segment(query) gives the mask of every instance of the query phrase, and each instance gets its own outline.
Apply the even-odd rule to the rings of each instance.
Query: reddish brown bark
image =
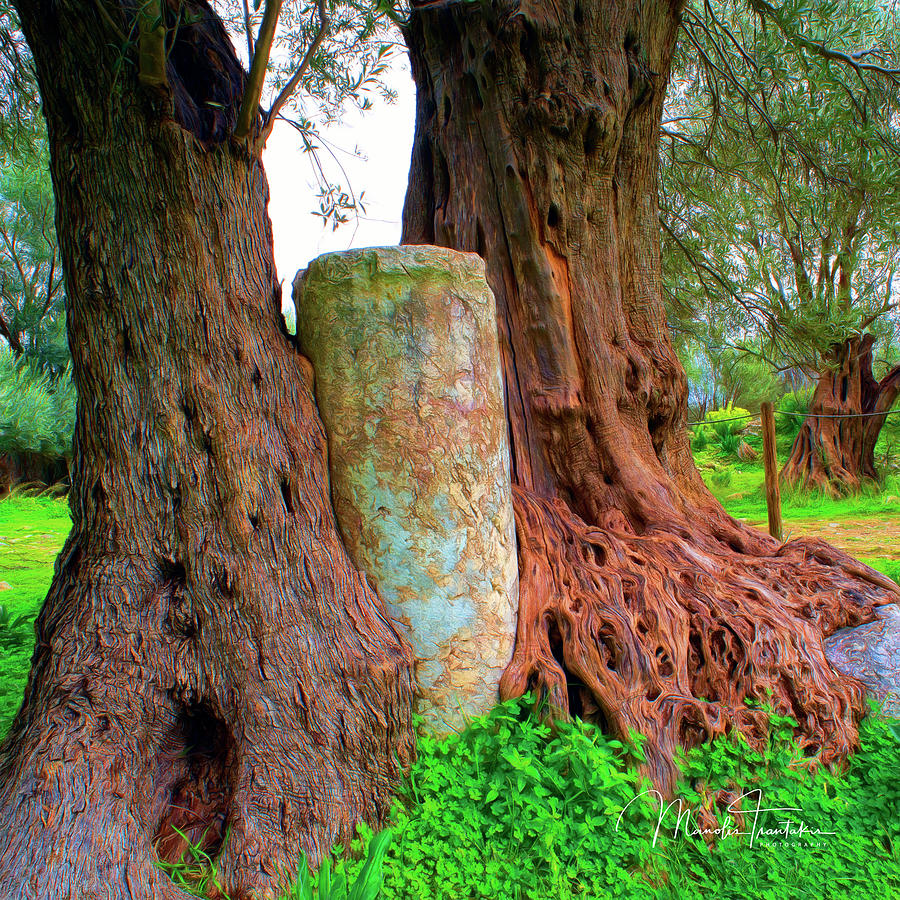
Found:
[[[547,693],[556,706],[593,718],[621,737],[633,727],[647,735],[648,768],[660,784],[671,784],[674,748],[735,727],[757,740],[764,722],[743,703],[749,697],[767,700],[799,719],[801,744],[830,761],[851,750],[864,706],[861,684],[832,670],[824,656],[823,637],[839,627],[869,620],[873,605],[898,598],[889,581],[822,543],[796,541],[783,545],[730,519],[705,489],[692,461],[686,435],[686,381],[669,341],[661,299],[656,168],[661,109],[678,20],[677,4],[583,1],[549,4],[524,0],[489,4],[417,2],[406,36],[418,91],[417,126],[404,220],[404,242],[438,244],[481,253],[497,300],[516,493],[521,595],[516,652],[502,684],[504,694]]]
[[[269,191],[259,159],[228,139],[245,80],[223,28],[204,0],[187,2],[168,60],[169,89],[149,94],[139,87],[132,57],[123,58],[114,25],[127,33],[134,19],[130,7],[104,3],[110,22],[69,1],[22,0],[19,10],[36,62],[48,124],[60,241],[67,281],[69,338],[79,399],[71,493],[73,526],[37,624],[37,644],[23,706],[0,753],[0,895],[4,898],[172,898],[184,896],[154,864],[180,855],[177,827],[217,857],[221,878],[232,899],[271,895],[276,885],[295,874],[301,849],[316,862],[335,840],[347,841],[357,820],[381,821],[402,763],[410,757],[411,652],[341,545],[330,507],[325,438],[310,390],[311,370],[284,330],[266,206]]]
[[[876,444],[887,414],[900,394],[900,366],[893,369],[879,381],[874,378],[872,352],[876,337],[866,334],[832,346],[826,368],[819,375],[809,411],[794,442],[781,476],[789,485],[833,494],[855,492],[865,480],[877,478],[874,453]]]

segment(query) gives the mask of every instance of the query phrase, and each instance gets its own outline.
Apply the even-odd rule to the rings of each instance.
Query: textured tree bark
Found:
[[[872,350],[875,340],[874,335],[866,334],[832,346],[828,365],[819,376],[807,416],[795,440],[781,476],[786,483],[796,487],[819,490],[831,494],[851,493],[858,490],[866,479],[877,479],[874,455],[875,445],[889,411],[900,394],[900,365],[877,382],[872,373]]]
[[[37,643],[24,703],[0,752],[0,898],[171,898],[184,896],[153,863],[181,856],[180,829],[214,856],[230,897],[268,896],[295,873],[301,849],[316,862],[335,840],[348,840],[357,820],[381,821],[401,766],[412,754],[410,649],[345,553],[334,524],[325,461],[325,440],[311,393],[311,370],[284,329],[267,212],[268,188],[260,160],[229,139],[245,78],[221,24],[204,0],[188,0],[167,59],[168,88],[142,91],[113,29],[71,0],[21,0],[19,11],[37,66],[50,139],[60,241],[67,279],[69,339],[79,400],[71,494],[73,526],[37,624]],[[105,3],[113,22],[127,33],[135,10]]]
[[[520,601],[516,650],[501,686],[507,697],[531,689],[548,696],[556,707],[593,719],[623,738],[631,727],[647,735],[648,770],[662,786],[672,783],[675,749],[735,726],[756,742],[765,729],[765,716],[744,704],[746,697],[767,701],[799,719],[801,745],[831,762],[855,746],[857,718],[865,711],[862,685],[829,667],[822,638],[839,627],[871,620],[873,606],[898,599],[891,582],[823,543],[796,540],[783,546],[729,518],[705,489],[692,461],[686,436],[686,382],[668,338],[661,298],[657,201],[657,147],[664,94],[678,21],[678,4],[573,0],[552,4],[525,0],[490,4],[416,2],[406,36],[418,93],[416,132],[404,219],[404,243],[434,243],[481,254],[497,301],[513,462],[520,575]]]

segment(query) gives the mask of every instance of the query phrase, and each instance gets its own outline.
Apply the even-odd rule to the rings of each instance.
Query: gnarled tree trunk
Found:
[[[875,336],[866,334],[860,337],[854,337],[832,347],[826,368],[820,373],[807,416],[803,422],[781,474],[784,481],[793,486],[819,490],[833,494],[854,492],[859,489],[865,479],[877,479],[874,455],[875,446],[887,415],[900,393],[900,365],[879,381],[874,378],[872,370],[872,352]]]
[[[783,546],[729,518],[706,490],[694,467],[685,433],[687,384],[669,341],[661,299],[657,189],[657,148],[664,93],[678,22],[677,4],[574,0],[553,4],[523,0],[488,4],[416,2],[407,35],[418,92],[417,124],[402,240],[408,243],[433,243],[480,253],[497,300],[513,461],[520,574],[520,602],[516,652],[501,687],[507,696],[531,689],[627,738],[629,727],[647,735],[648,769],[661,785],[671,784],[675,749],[735,726],[755,741],[765,728],[765,716],[744,704],[750,696],[797,717],[803,746],[828,761],[854,747],[857,719],[865,709],[860,682],[833,671],[825,657],[822,638],[841,626],[870,620],[874,605],[898,599],[892,583],[824,543],[794,541]]]
[[[0,754],[0,898],[172,898],[184,896],[153,863],[178,858],[184,846],[176,828],[218,858],[219,876],[232,899],[265,896],[296,874],[301,849],[316,861],[359,820],[380,821],[400,766],[412,753],[410,651],[339,541],[330,504],[323,432],[310,391],[311,370],[284,330],[267,213],[268,186],[258,157],[229,139],[245,80],[223,27],[204,0],[187,0],[167,59],[167,88],[141,88],[129,49],[118,38],[133,26],[137,7],[103,3],[110,20],[71,0],[21,0],[19,11],[37,66],[50,138],[60,240],[67,279],[69,340],[79,398],[71,492],[73,526],[37,624],[37,644],[24,702]]]

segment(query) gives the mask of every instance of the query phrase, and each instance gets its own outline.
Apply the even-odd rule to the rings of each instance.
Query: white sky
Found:
[[[303,152],[295,130],[284,122],[278,123],[269,139],[263,157],[271,194],[269,211],[273,226],[275,258],[286,307],[289,303],[293,276],[312,259],[327,252],[358,247],[392,245],[400,242],[401,222],[414,127],[415,94],[406,53],[395,56],[386,80],[397,93],[397,100],[391,104],[372,94],[373,108],[365,113],[348,109],[341,124],[322,128],[322,136],[331,145],[345,170],[354,194],[364,193],[365,216],[332,230],[330,225],[323,229],[322,219],[312,214],[320,205],[311,159]],[[338,171],[323,149],[323,164],[331,163],[333,173]],[[365,159],[354,158],[352,151],[358,147]]]

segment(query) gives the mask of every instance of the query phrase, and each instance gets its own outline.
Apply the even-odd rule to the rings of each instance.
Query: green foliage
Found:
[[[362,867],[354,879],[350,881],[341,862],[333,869],[334,857],[324,859],[316,876],[310,876],[305,855],[301,859],[297,880],[289,890],[280,900],[377,900],[381,894],[383,882],[383,862],[392,838],[391,829],[385,829],[376,835],[362,823],[359,827],[361,838],[368,846]],[[336,852],[339,861],[341,848],[337,847]]]
[[[15,615],[4,605],[0,604],[0,651],[6,652],[18,650],[33,642],[33,638],[28,635],[26,629],[31,617],[24,615]]]
[[[187,894],[196,897],[208,897],[214,893],[223,900],[230,900],[219,877],[216,860],[203,850],[200,842],[194,843],[179,829],[173,829],[189,844],[178,862],[171,863],[161,860],[156,864],[168,874],[174,884]]]
[[[47,144],[43,131],[37,130],[26,142],[23,138],[3,151],[0,172],[0,333],[16,354],[28,359],[52,375],[60,375],[70,359],[65,330],[65,296],[61,263],[55,235],[53,191],[50,176]]]
[[[900,260],[896,223],[900,217],[900,116],[900,81],[856,64],[863,58],[891,70],[900,60],[900,32],[893,7],[868,0],[834,0],[826,4],[745,2],[695,0],[685,8],[684,25],[668,94],[661,150],[660,204],[663,227],[663,272],[671,321],[702,341],[706,323],[712,321],[732,347],[750,346],[776,365],[792,365],[816,372],[831,345],[864,328],[883,333],[892,314],[891,275]]]
[[[745,900],[748,896],[787,900],[797,897],[845,898],[866,887],[875,895],[891,896],[900,876],[897,849],[900,825],[900,746],[892,724],[868,718],[861,727],[862,748],[843,777],[821,768],[813,775],[799,762],[790,718],[771,716],[768,747],[756,752],[735,735],[693,750],[683,761],[684,777],[676,792],[676,803],[692,813],[687,829],[674,830],[677,808],[665,814],[654,844],[661,811],[632,767],[641,754],[639,737],[631,747],[579,722],[558,724],[553,731],[526,714],[527,701],[506,703],[462,733],[439,742],[425,737],[409,778],[407,792],[392,814],[393,839],[382,898],[519,898],[624,897],[690,900],[699,896]],[[700,807],[715,808],[714,790],[720,787],[738,787],[741,794],[759,790],[763,806],[796,807],[793,823],[833,835],[771,836],[728,835],[708,844],[702,835],[689,833]],[[784,815],[762,813],[758,826],[776,830]],[[718,809],[719,824],[728,822],[728,810]],[[744,809],[755,808],[754,794],[744,802]],[[343,863],[351,873],[358,864],[351,859]]]
[[[781,394],[783,389],[770,364],[749,352],[738,349],[729,349],[722,354],[721,369],[721,378],[724,395],[731,398],[731,402],[736,406],[758,411],[764,401],[775,401]]]
[[[869,717],[860,724],[860,751],[850,759],[848,770],[839,774],[819,765],[811,775],[793,738],[794,719],[770,712],[768,743],[762,750],[754,750],[736,733],[689,752],[682,765],[685,778],[677,794],[689,806],[709,805],[716,790],[737,787],[745,796],[743,822],[737,823],[722,803],[714,804],[720,825],[736,824],[741,831],[757,831],[755,840],[748,835],[724,838],[709,848],[701,839],[685,840],[675,855],[668,849],[669,890],[660,895],[669,897],[712,896],[729,900],[750,897],[789,898],[793,897],[836,898],[873,895],[895,896],[900,880],[900,747],[898,723]],[[754,823],[756,808],[781,807],[785,812],[764,814]],[[779,832],[766,836],[757,826]],[[789,821],[788,834],[782,833],[782,822]],[[797,834],[802,824],[807,833]]]
[[[710,411],[706,417],[706,421],[713,432],[720,440],[727,436],[736,436],[745,430],[750,423],[751,417],[749,410],[729,405],[724,408]]]
[[[526,700],[504,703],[487,716],[473,721],[465,732],[440,740],[424,735],[401,801],[395,806],[391,825],[395,837],[389,856],[382,897],[386,898],[552,898],[576,896],[653,897],[649,882],[651,849],[647,839],[654,814],[649,805],[632,804],[634,830],[617,829],[618,817],[637,793],[648,785],[631,764],[642,758],[640,736],[630,746],[579,723],[559,723],[554,731],[525,713]]]
[[[691,448],[696,452],[702,452],[710,442],[714,442],[721,452],[727,456],[737,457],[740,444],[742,440],[740,436],[750,423],[751,416],[747,410],[729,405],[722,409],[714,410],[707,413],[704,423],[694,427],[694,437]]]
[[[723,453],[728,456],[737,457],[741,440],[738,435],[731,432],[726,432],[718,435],[718,443]]]
[[[18,16],[13,4],[4,0],[0,0],[0,32],[4,39],[0,42],[0,155],[5,163],[8,158],[33,145],[36,136],[44,133],[44,123],[39,101],[36,78],[29,50],[19,25]]]
[[[351,882],[340,863],[334,868],[335,856],[324,859],[316,875],[311,874],[304,853],[301,857],[297,878],[280,900],[379,900],[383,879],[382,868],[385,855],[391,840],[391,831],[387,829],[375,835],[362,823],[359,829],[369,847],[361,868]],[[185,840],[187,846],[180,859],[173,863],[160,860],[157,865],[169,875],[173,883],[188,895],[201,898],[212,896],[226,900],[231,899],[219,877],[216,859],[202,848],[202,842],[193,843],[183,832],[176,828],[176,832]],[[335,853],[339,859],[341,848],[336,847]],[[227,832],[222,846],[227,844],[228,836]]]
[[[74,427],[76,398],[69,367],[55,379],[26,360],[17,360],[10,350],[0,350],[0,453],[32,453],[48,459],[70,458],[72,437]]]
[[[709,443],[706,429],[702,426],[696,426],[693,430],[693,436],[691,444],[692,450],[695,452],[700,452],[706,449]]]
[[[786,393],[778,402],[775,420],[776,431],[793,441],[799,432],[803,422],[808,414],[813,393],[812,387]]]

